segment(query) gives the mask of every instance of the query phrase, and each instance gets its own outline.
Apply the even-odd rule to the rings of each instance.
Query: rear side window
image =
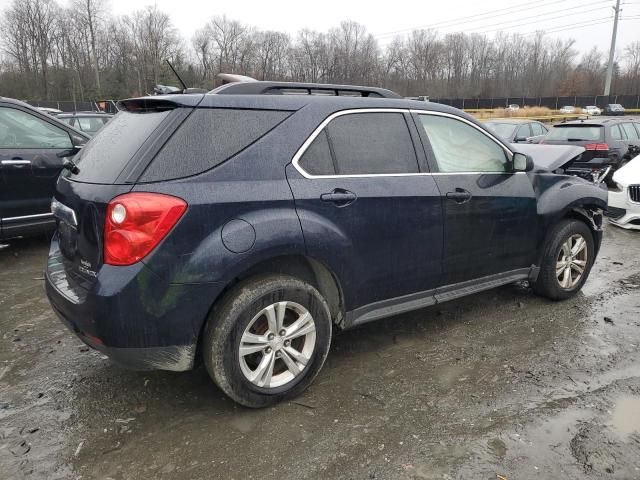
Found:
[[[169,109],[161,112],[136,113],[121,111],[90,140],[74,158],[74,162],[78,165],[80,172],[76,175],[72,175],[67,169],[64,174],[70,176],[73,180],[91,183],[113,183],[138,150],[151,134],[170,113]]]
[[[309,146],[299,161],[300,166],[307,172],[313,175],[361,175],[418,173],[417,159],[412,140],[403,114],[394,112],[358,113],[342,115],[331,121]]]
[[[156,181],[180,178],[201,173],[222,163],[253,143],[289,116],[292,112],[269,110],[211,109],[196,109],[183,123],[163,147],[141,177],[140,181]]]
[[[569,126],[557,126],[551,129],[547,137],[548,140],[571,141],[593,141],[602,140],[603,127],[590,125],[573,125]]]
[[[631,123],[623,123],[622,126],[628,140],[636,140],[640,139],[640,137],[633,124]]]

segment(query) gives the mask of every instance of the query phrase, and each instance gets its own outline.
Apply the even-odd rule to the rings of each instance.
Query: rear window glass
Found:
[[[581,141],[590,141],[601,140],[603,128],[602,126],[585,125],[568,125],[566,126],[557,126],[551,129],[547,137],[548,140]]]
[[[291,114],[291,112],[270,110],[210,109],[196,109],[184,122],[163,147],[156,157],[141,177],[140,181],[156,181],[180,178],[200,173],[216,166],[235,155],[253,143],[276,126]]]
[[[87,143],[73,160],[79,168],[80,172],[76,175],[72,175],[67,169],[64,174],[69,176],[74,180],[90,183],[113,183],[138,150],[151,134],[170,113],[170,110],[160,112],[136,113],[122,111],[115,116]]]

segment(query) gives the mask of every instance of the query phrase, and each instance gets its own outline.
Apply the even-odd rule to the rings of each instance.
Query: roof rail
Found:
[[[223,85],[209,92],[215,94],[259,94],[282,95],[310,95],[374,97],[379,98],[404,98],[393,91],[381,88],[360,86],[331,84],[288,82],[258,81],[253,82],[236,82]]]

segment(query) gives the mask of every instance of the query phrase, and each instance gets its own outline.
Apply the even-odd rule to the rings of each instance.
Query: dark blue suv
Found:
[[[332,332],[513,282],[529,280],[536,292],[556,300],[576,294],[587,278],[601,242],[602,211],[607,207],[607,191],[587,181],[537,168],[532,157],[516,152],[464,112],[443,105],[404,99],[384,89],[330,85],[257,82],[226,85],[208,94],[184,94],[139,98],[120,102],[121,111],[82,150],[60,177],[52,207],[59,226],[51,245],[46,276],[47,294],[56,313],[83,341],[126,366],[139,369],[188,370],[201,358],[214,381],[229,397],[246,406],[262,407],[303,392],[320,370],[329,351]]]

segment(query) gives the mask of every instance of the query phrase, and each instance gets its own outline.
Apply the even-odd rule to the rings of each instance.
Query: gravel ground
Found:
[[[357,328],[337,335],[327,363],[312,387],[295,401],[257,412],[236,406],[213,385],[202,368],[183,373],[126,371],[115,366],[101,354],[91,351],[61,325],[48,306],[41,277],[48,244],[41,240],[20,240],[0,251],[0,474],[1,479],[130,479],[269,479],[332,478],[423,479],[640,479],[640,234],[608,227],[599,258],[582,293],[567,302],[555,303],[536,297],[523,285],[513,285]]]

